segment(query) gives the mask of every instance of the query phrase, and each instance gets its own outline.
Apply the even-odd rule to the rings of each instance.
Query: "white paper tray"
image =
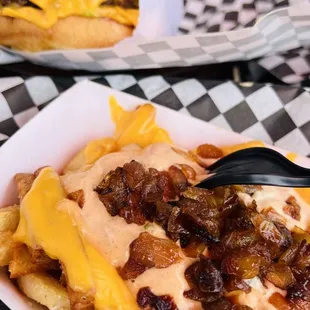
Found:
[[[137,106],[143,104],[145,100],[135,97],[89,81],[84,81],[77,84],[60,96],[20,130],[6,143],[0,149],[0,169],[1,173],[0,184],[0,207],[16,202],[17,194],[12,179],[17,172],[32,172],[43,166],[50,165],[59,171],[69,159],[91,139],[113,135],[115,125],[111,122],[108,102],[111,95],[115,96],[120,104],[126,109],[133,109]],[[238,134],[221,129],[202,121],[155,104],[157,111],[157,123],[168,131],[176,145],[186,148],[191,149],[200,144],[208,142],[217,145],[236,144],[252,140]],[[25,300],[8,278],[5,272],[0,273],[0,299],[14,310],[23,310],[30,309],[29,301]],[[310,168],[310,158],[300,157],[296,160],[300,164]],[[285,155],[287,151],[276,149]]]
[[[261,18],[254,27],[232,31],[204,34],[177,35],[177,29],[182,17],[183,0],[140,0],[141,12],[141,19],[134,37],[121,42],[114,47],[105,49],[63,50],[56,50],[37,53],[21,52],[2,47],[2,54],[0,50],[0,64],[21,61],[25,59],[36,64],[64,69],[86,70],[96,72],[108,70],[116,70],[150,68],[179,67],[240,60],[248,60],[264,56],[273,53],[281,52],[300,47],[310,45],[310,4],[301,4],[274,11]]]

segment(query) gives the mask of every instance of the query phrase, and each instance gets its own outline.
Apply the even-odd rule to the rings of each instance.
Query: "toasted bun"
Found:
[[[112,20],[104,18],[93,18],[74,16],[61,19],[50,29],[46,30],[40,28],[29,22],[22,19],[0,16],[0,45],[4,45],[16,49],[30,51],[39,51],[53,49],[96,48],[100,48],[111,47],[123,39],[132,35],[133,28],[118,23]]]

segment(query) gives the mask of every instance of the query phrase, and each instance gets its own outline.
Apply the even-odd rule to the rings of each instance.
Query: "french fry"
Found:
[[[15,206],[4,207],[6,208],[0,208],[0,232],[10,231],[15,232],[15,231],[17,228],[19,221],[20,216],[19,215],[19,206],[17,205],[13,205]]]
[[[12,240],[12,236],[16,229],[18,225],[19,221],[19,207],[16,205],[7,207],[3,208],[0,208],[0,266],[7,266],[12,259],[13,251],[15,244],[16,243]]]
[[[43,169],[48,167],[49,166],[44,166],[39,168],[34,172],[34,176],[35,178],[38,177],[38,176]]]
[[[18,285],[25,295],[39,303],[45,306],[49,309],[58,310],[70,310],[70,304],[69,300],[68,295],[65,288],[58,283],[55,279],[45,273],[33,273],[20,277],[17,281]]]
[[[20,244],[13,249],[12,259],[9,264],[10,278],[17,278],[29,274],[42,271],[52,270],[56,270],[60,268],[58,261],[55,261],[50,258],[41,250],[30,250],[25,244]]]
[[[15,175],[14,179],[17,186],[18,194],[18,196],[20,200],[21,201],[28,192],[30,189],[35,179],[35,175],[34,174],[24,173],[20,173]]]
[[[70,302],[72,310],[94,310],[94,296],[90,293],[86,293],[72,290],[68,286],[67,291]]]
[[[62,286],[67,287],[67,280],[65,275],[64,272],[62,272],[60,277],[59,282]]]
[[[36,265],[31,262],[31,256],[28,250],[26,245],[22,244],[20,244],[13,249],[12,259],[9,265],[10,278],[17,278],[38,271],[40,271]]]
[[[51,259],[42,249],[33,249],[29,247],[28,246],[28,250],[31,256],[31,261],[32,263],[42,267],[45,270],[60,270],[60,265],[58,261],[56,260]]]
[[[9,231],[4,231],[6,232],[0,232],[0,265],[1,267],[6,266],[9,264],[12,259],[13,251],[15,244],[15,243],[12,239],[13,232]]]

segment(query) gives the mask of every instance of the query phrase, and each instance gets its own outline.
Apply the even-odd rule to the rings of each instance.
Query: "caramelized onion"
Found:
[[[95,189],[108,212],[113,216],[119,215],[125,219],[128,224],[133,223],[140,225],[145,224],[146,220],[153,220],[156,212],[155,203],[163,199],[165,189],[167,186],[167,178],[164,174],[160,173],[155,169],[151,168],[147,171],[144,168],[140,163],[133,161],[120,168],[119,166],[116,170],[110,172]]]
[[[167,230],[168,224],[169,219],[173,209],[173,207],[167,203],[166,203],[162,201],[157,201],[156,204],[156,209],[154,221],[164,229]]]
[[[267,241],[277,244],[279,246],[283,246],[287,247],[291,245],[293,241],[290,231],[285,227],[282,224],[273,222],[265,217],[264,215],[260,214],[256,214],[252,216],[252,222],[262,237],[263,238]]]
[[[186,298],[190,299],[204,303],[210,303],[217,300],[217,299],[221,298],[223,294],[221,293],[205,293],[196,288],[194,288],[184,292],[183,295]]]
[[[298,252],[295,259],[293,263],[294,268],[300,270],[305,270],[310,267],[310,244],[306,243],[305,240],[301,243],[301,244],[298,250]]]
[[[220,272],[214,265],[211,260],[203,255],[200,255],[200,261],[196,262],[187,268],[185,272],[185,277],[191,287],[196,288],[203,293],[223,293],[223,280]]]
[[[200,239],[194,236],[191,236],[188,243],[185,247],[182,248],[184,254],[188,257],[195,258],[199,257],[199,255],[203,253],[206,248],[206,246],[202,243]]]
[[[225,288],[227,292],[231,292],[240,290],[246,292],[246,293],[250,293],[251,291],[251,287],[245,282],[241,279],[237,277],[231,276],[229,276],[225,282]]]
[[[124,267],[120,270],[120,274],[124,280],[134,279],[148,269],[153,267],[158,268],[166,268],[180,260],[179,251],[179,247],[175,243],[170,240],[157,238],[146,232],[141,233],[139,237],[131,243],[130,248],[130,256]]]
[[[221,265],[223,273],[229,275],[238,277],[242,279],[250,279],[258,275],[260,268],[262,264],[262,259],[259,255],[252,254],[244,250],[238,252],[227,255],[223,260]]]
[[[187,231],[201,238],[205,242],[213,241],[216,242],[219,240],[220,230],[219,223],[217,219],[219,212],[217,208],[212,205],[205,204],[191,199],[184,199],[180,201],[179,206],[181,210],[181,217],[183,225]]]
[[[270,304],[271,304],[278,310],[292,310],[290,305],[289,304],[289,303],[285,298],[284,296],[277,292],[271,295],[268,300]]]
[[[289,215],[294,219],[299,221],[300,219],[300,209],[301,209],[297,202],[296,198],[292,196],[290,196],[286,201],[287,205],[283,207],[283,212]]]
[[[169,175],[171,180],[176,194],[179,195],[184,191],[185,191],[188,186],[188,181],[184,173],[179,169],[175,166],[171,166],[168,171]]]
[[[233,305],[229,300],[224,297],[221,298],[211,303],[207,303],[203,304],[203,309],[206,310],[220,310],[218,309],[225,310],[231,310],[233,309]]]
[[[296,282],[296,281],[290,267],[283,262],[272,264],[266,269],[265,274],[266,279],[281,289],[286,289],[290,286]]]
[[[224,155],[222,150],[215,146],[210,144],[202,144],[204,145],[200,145],[197,149],[197,155],[203,158],[219,158],[224,156],[222,155]]]
[[[186,164],[182,164],[178,165],[180,166],[182,171],[188,180],[195,180],[196,178],[196,173],[194,169],[190,166]]]
[[[166,295],[161,296],[157,296],[151,292],[150,288],[149,287],[145,287],[140,289],[137,295],[137,302],[139,306],[143,309],[148,310],[178,310],[178,309],[173,300],[170,296]]]

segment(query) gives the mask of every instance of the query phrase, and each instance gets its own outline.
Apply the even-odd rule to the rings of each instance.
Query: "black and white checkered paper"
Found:
[[[33,77],[25,80],[19,77],[0,79],[0,144],[2,144],[23,125],[42,110],[48,103],[62,92],[80,80],[88,78],[96,82],[154,102],[211,123],[217,126],[243,134],[254,139],[258,139],[270,144],[293,151],[306,156],[310,156],[310,94],[308,89],[295,87],[253,84],[249,83],[239,85],[229,81],[223,82],[176,78],[178,77],[164,78],[160,76],[154,76],[138,79],[131,75],[109,75],[101,76],[67,78]]]
[[[186,34],[191,33],[209,33],[235,30],[253,26],[260,18],[276,9],[306,4],[310,2],[309,0],[247,0],[243,1],[233,0],[187,0],[185,6],[185,12],[184,17],[180,25],[180,33]],[[308,27],[301,23],[300,26],[306,26],[303,31],[309,34],[304,34],[304,38],[308,38],[303,43],[302,47],[281,53],[271,53],[275,55],[265,56],[258,60],[258,64],[287,84],[294,84],[299,83],[304,80],[309,79],[310,73],[310,49],[306,47],[309,46],[310,38]],[[283,28],[284,32],[288,29]]]
[[[241,60],[248,60],[301,47],[308,46],[310,42],[310,4],[303,0],[299,0],[299,5],[295,5],[276,10],[259,19],[254,26],[225,32],[205,33],[211,29],[225,30],[237,28],[251,23],[252,18],[257,18],[259,10],[266,12],[274,7],[269,6],[270,1],[259,1],[251,2],[236,0],[189,0],[186,5],[186,12],[180,28],[183,32],[187,32],[190,34],[167,37],[162,37],[151,40],[139,39],[122,42],[114,47],[106,49],[76,50],[60,50],[37,53],[17,52],[3,47],[0,57],[0,63],[11,60],[14,55],[20,56],[37,64],[65,69],[79,69],[97,72],[107,70],[154,68],[184,66]],[[219,6],[223,10],[213,16],[213,10],[209,8],[212,2],[214,7]],[[256,16],[247,12],[247,4],[253,5],[254,2]],[[276,6],[277,1],[271,1],[272,6]],[[238,12],[241,8],[245,9]]]
[[[237,29],[241,29],[253,26],[260,18],[276,9],[305,4],[310,2],[307,0],[245,0],[241,1],[237,0],[186,0],[184,8],[184,17],[179,28],[180,33],[186,34],[193,33],[205,33],[229,31]]]
[[[275,55],[271,55],[263,58],[258,61],[258,64],[264,68],[275,76],[279,79],[288,84],[292,84],[301,83],[302,81],[309,80],[310,74],[310,48],[299,48],[287,52],[282,54]]]

